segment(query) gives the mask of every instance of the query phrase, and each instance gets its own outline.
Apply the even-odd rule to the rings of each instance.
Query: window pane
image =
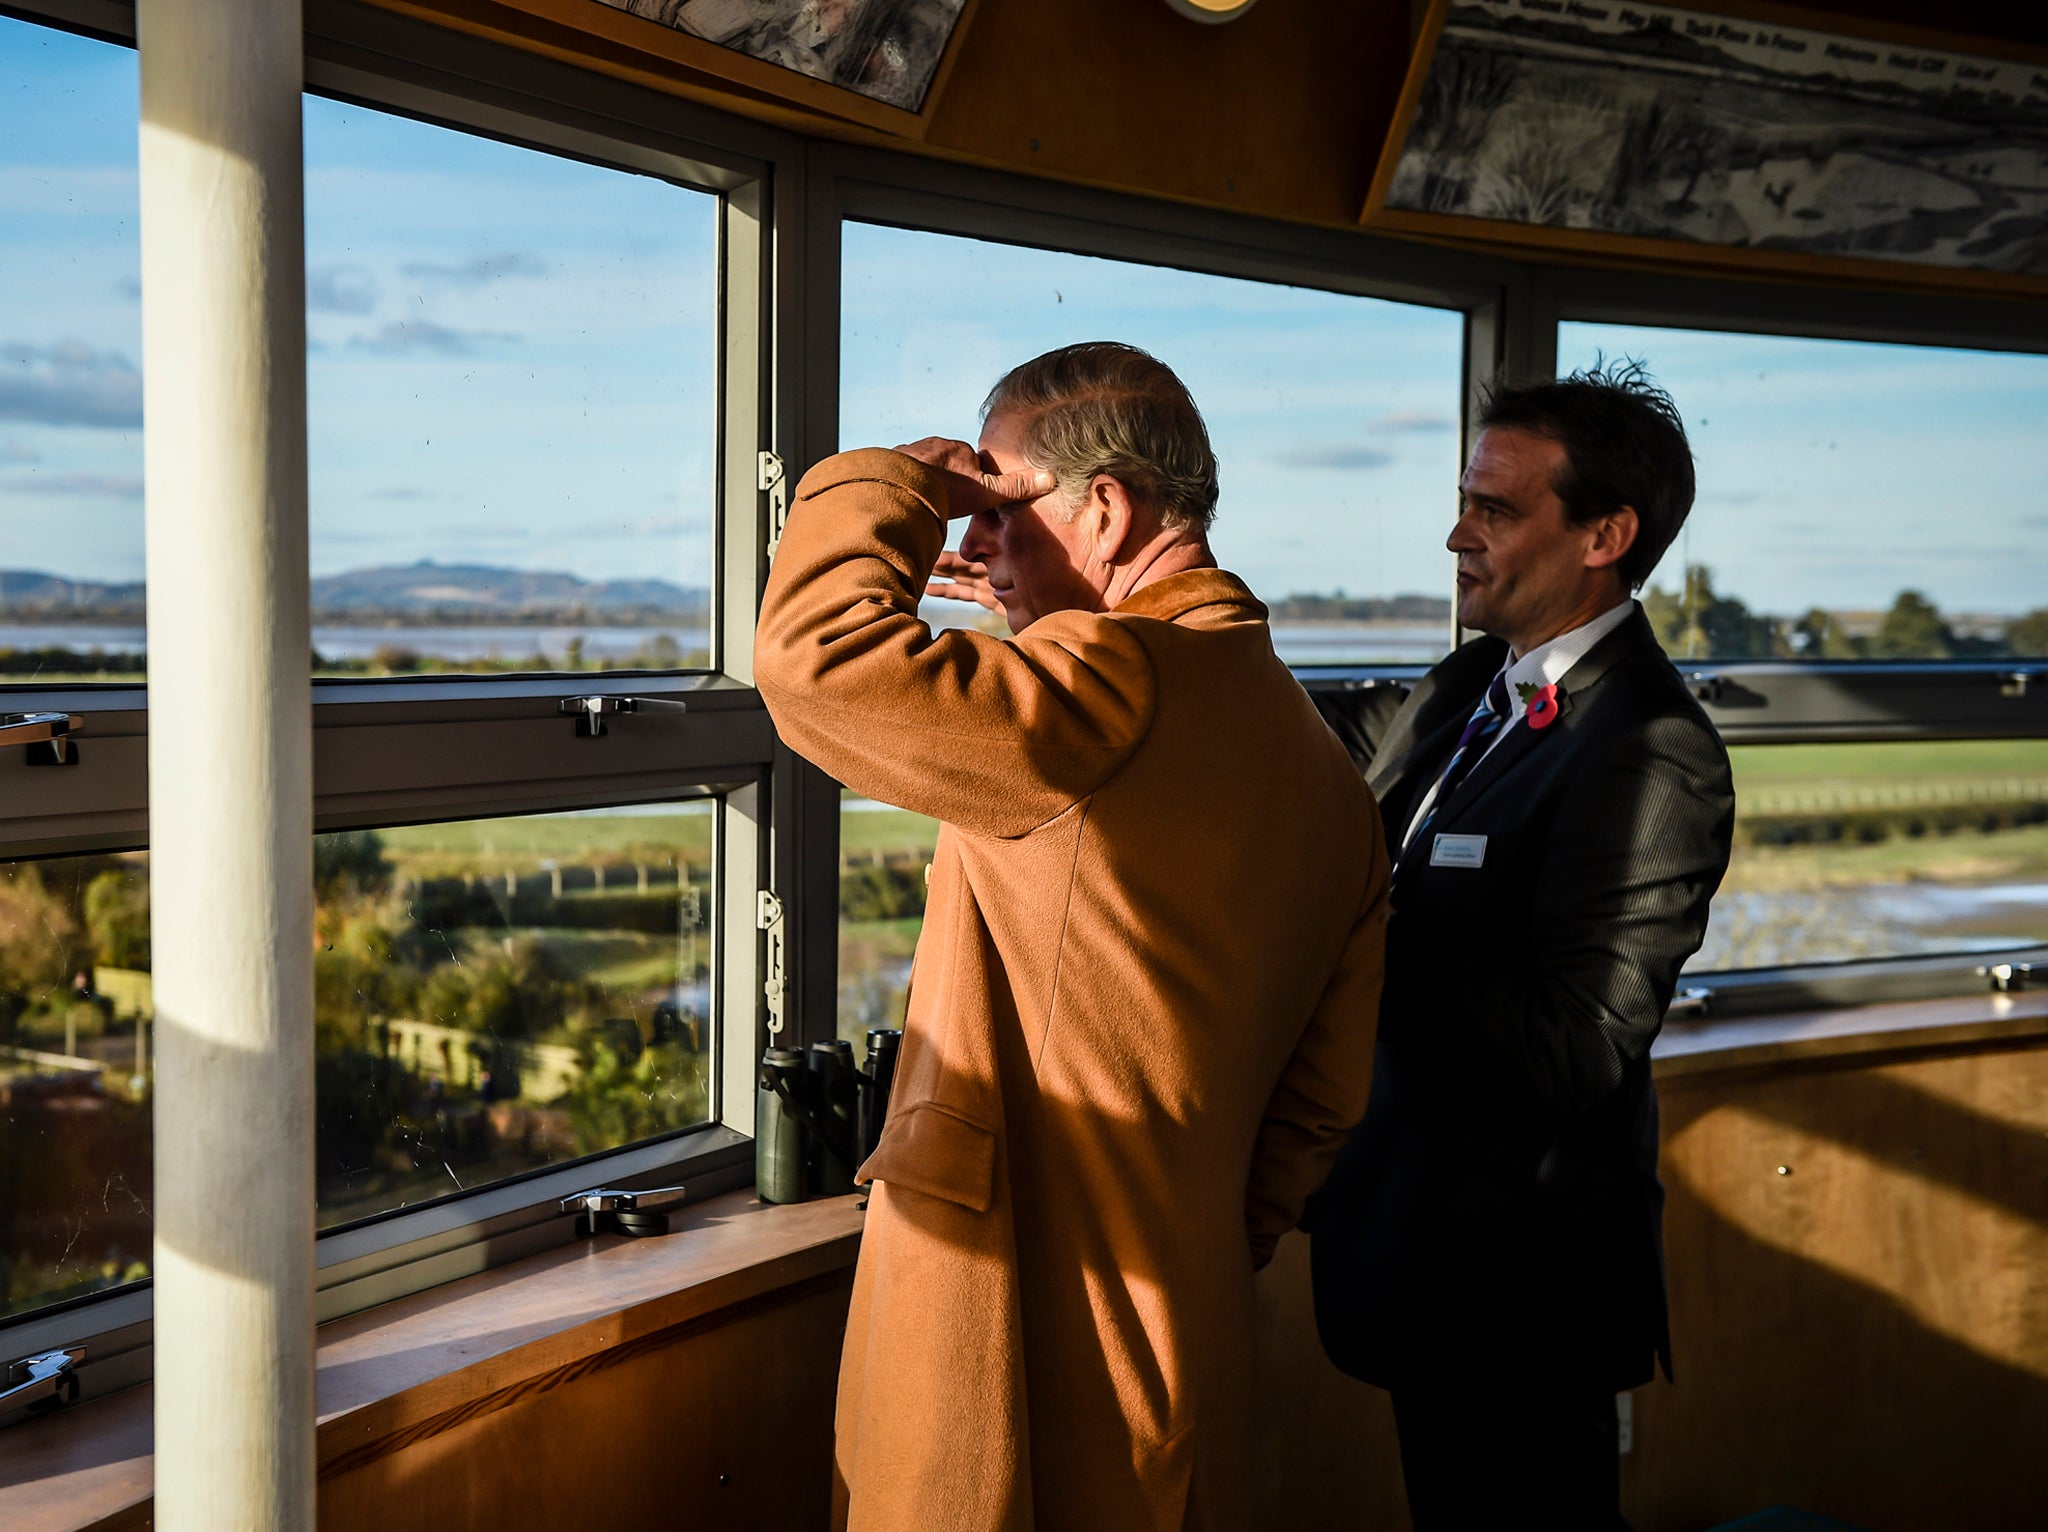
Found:
[[[360,676],[443,670],[671,668],[708,665],[715,435],[715,197],[359,107],[306,99],[309,451],[316,672]],[[134,679],[143,669],[144,633],[136,64],[132,50],[0,18],[0,388],[0,679]]]
[[[354,106],[308,97],[306,115],[310,458],[316,669],[338,675],[426,670],[661,668],[707,665],[714,481],[715,198],[650,178],[565,159]]]
[[[902,1026],[912,957],[926,904],[926,872],[935,852],[938,821],[842,792],[841,821],[838,1020],[840,1035],[859,1045],[867,1028]]]
[[[147,872],[140,854],[87,856],[0,865],[0,1317],[147,1277],[152,1251]]]
[[[143,549],[136,61],[130,50],[0,16],[0,296],[0,680],[132,679],[141,670]]]
[[[2048,941],[2048,740],[1748,746],[1731,749],[1737,796],[1736,846],[1727,879],[1715,901],[1706,944],[1688,968],[1709,971],[1876,957],[1994,950]]]
[[[1220,462],[1223,493],[1212,539],[1219,559],[1273,607],[1276,644],[1290,662],[1434,661],[1449,648],[1452,565],[1443,545],[1456,508],[1464,316],[1451,311],[913,231],[846,224],[843,239],[841,445],[888,445],[939,434],[976,439],[979,403],[1006,369],[1064,343],[1114,338],[1144,347],[1176,370],[1203,412]],[[977,610],[931,601],[925,611],[933,622],[969,620]]]
[[[417,1203],[710,1120],[713,803],[697,802],[329,834],[316,838],[316,1118],[319,1221],[323,1227]],[[0,866],[0,1315],[144,1277],[150,1260],[152,1009],[147,858],[136,852]]]
[[[1645,600],[1671,653],[1680,658],[1779,656],[1836,659],[1926,659],[2048,654],[2048,602],[2038,572],[2048,545],[2048,479],[2025,447],[2048,431],[2048,357],[1823,340],[1570,323],[1559,330],[1560,370],[1590,365],[1599,355],[1641,358],[1672,394],[1688,426],[1697,461],[1698,491],[1694,514],[1650,581]]]
[[[709,1120],[713,804],[702,802],[347,832],[318,838],[315,866],[321,940],[315,964],[319,1033],[319,1217],[323,1227],[462,1190]]]

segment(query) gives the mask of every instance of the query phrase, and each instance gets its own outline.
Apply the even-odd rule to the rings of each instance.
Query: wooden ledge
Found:
[[[2048,990],[1890,1003],[1726,1020],[1671,1022],[1664,1027],[1652,1051],[1655,1078],[1661,1086],[1679,1086],[1712,1075],[1809,1063],[1836,1062],[1960,1049],[2048,1044]]]
[[[670,1236],[648,1239],[597,1237],[332,1322],[317,1331],[317,1455],[323,1480],[656,1346],[839,1277],[857,1257],[861,1219],[854,1196],[774,1208],[741,1191],[683,1209]],[[10,1429],[0,1436],[0,1524],[13,1532],[74,1532],[84,1528],[140,1528],[150,1526],[153,1494],[153,1387],[141,1386]]]

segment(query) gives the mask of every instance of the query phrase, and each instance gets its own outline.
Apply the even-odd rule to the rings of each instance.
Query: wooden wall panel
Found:
[[[834,1383],[851,1287],[850,1271],[735,1310],[723,1323],[684,1325],[670,1345],[636,1346],[617,1363],[544,1377],[486,1412],[322,1481],[318,1509],[321,1532],[459,1532],[463,1529],[589,1528],[613,1532],[668,1532],[684,1526],[703,1532],[773,1532],[826,1526],[829,1510]]]
[[[1293,219],[1352,224],[1368,186],[1410,55],[1412,15],[1407,0],[1269,0],[1225,26],[1191,23],[1159,0],[983,0],[928,131],[927,144],[1007,168]]]
[[[1636,1390],[1634,1448],[1622,1462],[1624,1507],[1639,1532],[1697,1532],[1774,1504],[1794,1505],[1877,1532],[2036,1532],[2048,1522],[2048,1050],[2037,1044],[1936,1056],[1685,1077],[1663,1087],[1667,1229],[1678,1381]],[[1338,1375],[1315,1347],[1303,1239],[1294,1236],[1260,1280],[1260,1469],[1269,1525],[1297,1531],[1407,1528],[1391,1414],[1383,1394]]]
[[[1705,1080],[1665,1092],[1667,1223],[1679,1382],[1638,1391],[1636,1449],[1625,1466],[1625,1495],[1644,1529],[1705,1527],[1769,1503],[1790,1503],[1872,1529],[2037,1529],[2048,1523],[2048,1133],[2048,1049],[2037,1047],[1858,1067],[1794,1070],[1738,1081]]]

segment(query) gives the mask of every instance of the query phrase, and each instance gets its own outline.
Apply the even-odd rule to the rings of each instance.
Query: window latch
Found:
[[[768,515],[766,552],[771,561],[776,552],[788,517],[788,487],[784,462],[775,452],[763,450],[757,454],[757,488],[768,496]]]
[[[1684,1020],[1705,1018],[1710,1014],[1713,992],[1710,988],[1694,986],[1679,990],[1667,1008],[1666,1018]]]
[[[2028,695],[2031,682],[2042,677],[2040,672],[2022,669],[2002,673],[1999,677],[2001,695],[2010,698],[2023,698]]]
[[[785,1025],[786,969],[784,906],[778,895],[770,890],[757,890],[756,927],[767,936],[763,990],[766,1006],[765,1028],[771,1040],[781,1033]]]
[[[84,1346],[45,1352],[12,1362],[6,1369],[4,1390],[0,1390],[0,1418],[23,1411],[40,1412],[73,1402],[78,1395],[79,1381],[76,1369],[87,1354]]]
[[[2038,965],[2025,962],[2012,963],[2002,963],[1977,967],[1976,974],[1989,978],[1991,990],[2000,993],[2008,993],[2022,990],[2028,987]]]
[[[586,1237],[597,1234],[617,1234],[632,1237],[662,1236],[671,1230],[667,1211],[683,1202],[688,1188],[680,1186],[634,1191],[604,1187],[588,1189],[559,1199],[560,1213],[575,1216],[577,1237]]]
[[[1727,678],[1718,674],[1702,671],[1689,674],[1687,684],[1695,698],[1703,703],[1714,704],[1723,701],[1728,685]]]
[[[82,728],[83,720],[80,716],[61,712],[10,713],[0,713],[0,746],[20,745],[26,747],[26,763],[30,765],[70,765],[78,763],[79,755],[76,743],[68,737]]]
[[[580,738],[603,737],[608,733],[605,715],[659,711],[683,712],[687,710],[687,703],[679,699],[600,695],[559,698],[558,713],[575,716],[575,735]]]

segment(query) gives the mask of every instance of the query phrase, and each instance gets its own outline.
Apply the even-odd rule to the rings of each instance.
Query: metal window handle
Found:
[[[79,1384],[76,1368],[88,1354],[83,1346],[46,1352],[9,1363],[5,1374],[6,1387],[0,1394],[0,1416],[26,1411],[46,1409],[76,1400]]]
[[[668,1234],[669,1228],[668,1210],[680,1204],[686,1196],[687,1187],[678,1186],[635,1191],[604,1187],[588,1189],[559,1199],[560,1213],[575,1216],[577,1235],[584,1236],[607,1233],[638,1237]]]
[[[1676,994],[1667,1008],[1666,1019],[1696,1019],[1705,1017],[1710,1014],[1713,992],[1710,988],[1697,986],[1684,988]]]
[[[82,729],[83,718],[62,712],[37,712],[33,713],[0,713],[0,746],[27,746],[26,762],[31,765],[66,765],[76,763],[79,757],[77,746],[68,736]]]
[[[558,713],[576,716],[575,731],[577,737],[602,737],[608,732],[605,720],[606,715],[645,712],[685,712],[688,704],[681,699],[598,695],[559,698]]]
[[[1996,992],[2009,993],[2025,989],[2040,969],[2041,965],[2025,962],[1997,964],[1977,967],[1976,973],[1989,979],[1991,988]]]

